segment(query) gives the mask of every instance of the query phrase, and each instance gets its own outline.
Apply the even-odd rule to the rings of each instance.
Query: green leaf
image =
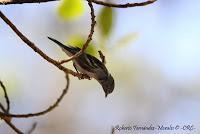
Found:
[[[65,20],[70,20],[75,19],[83,14],[84,10],[84,5],[83,0],[62,0],[62,1],[59,7],[58,8],[58,13],[61,18]]]
[[[124,47],[137,39],[138,35],[137,33],[130,33],[126,35],[125,35],[119,39],[116,43],[115,47],[118,48]]]
[[[74,36],[70,37],[66,43],[67,44],[68,44],[72,46],[76,46],[80,48],[82,48],[82,47],[84,44],[86,40],[86,37],[80,36]],[[97,50],[94,43],[92,42],[91,42],[85,51],[85,52],[94,56],[97,54]]]
[[[113,8],[105,7],[103,7],[100,12],[98,20],[99,21],[99,25],[101,33],[104,37],[108,37],[110,34],[113,27],[113,24],[114,12]]]

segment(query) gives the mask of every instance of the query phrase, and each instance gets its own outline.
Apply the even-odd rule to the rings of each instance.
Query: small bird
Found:
[[[84,52],[79,56],[71,61],[73,61],[73,64],[77,72],[79,71],[80,72],[87,75],[91,78],[93,78],[97,80],[101,85],[105,93],[105,97],[107,97],[107,95],[113,92],[115,86],[114,79],[110,73],[108,71],[104,64],[99,60],[95,57],[91,55]],[[71,46],[69,45],[67,46],[58,41],[57,40],[50,37],[47,38],[54,42],[59,46],[60,46],[63,51],[69,56],[73,56],[74,55],[81,50],[80,48]]]

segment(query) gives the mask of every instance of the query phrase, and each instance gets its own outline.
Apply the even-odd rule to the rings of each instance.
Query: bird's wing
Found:
[[[105,66],[102,62],[95,57],[89,54],[85,54],[85,53],[81,55],[80,54],[79,58],[76,59],[82,67],[83,68],[88,71],[91,72],[97,73],[96,72],[98,71],[100,73],[108,74],[107,68]]]

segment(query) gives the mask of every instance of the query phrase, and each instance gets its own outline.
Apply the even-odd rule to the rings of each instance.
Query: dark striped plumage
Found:
[[[99,60],[95,57],[89,54],[85,53],[82,54],[73,60],[73,62],[78,71],[82,73],[86,74],[90,77],[95,78],[102,86],[104,90],[106,96],[111,93],[114,89],[115,83],[114,85],[114,80],[110,73],[108,71],[104,64]],[[81,50],[80,48],[71,46],[69,45],[64,45],[60,42],[50,37],[48,37],[50,40],[54,42],[61,47],[64,52],[69,56],[71,56],[75,54]]]

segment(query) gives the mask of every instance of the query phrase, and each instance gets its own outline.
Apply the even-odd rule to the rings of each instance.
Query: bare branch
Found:
[[[4,94],[6,101],[7,105],[7,109],[5,109],[3,105],[1,104],[3,103],[0,103],[0,107],[3,112],[3,113],[8,114],[9,114],[10,107],[10,103],[9,98],[7,93],[6,88],[3,83],[4,82],[0,81],[0,85],[2,88],[4,92]],[[4,120],[6,124],[10,126],[17,134],[23,134],[23,132],[16,127],[11,121],[12,117],[4,116],[0,116],[0,118]],[[27,134],[31,134],[31,132],[33,132],[36,126],[36,124],[35,122],[29,131],[29,133]]]
[[[99,54],[103,64],[105,65],[106,63],[105,57],[101,51],[98,51]]]
[[[50,63],[54,65],[61,70],[66,73],[68,73],[72,75],[81,78],[79,77],[83,77],[82,75],[73,71],[69,69],[64,67],[65,66],[60,65],[60,63],[54,60],[47,55],[41,50],[32,42],[24,35],[23,35],[11,21],[0,11],[0,16],[4,21],[4,22],[10,26],[10,27],[21,39],[22,40],[31,48],[37,53],[44,59]]]
[[[29,134],[33,133],[33,132],[35,129],[37,125],[36,121],[35,123],[33,123],[29,131],[28,129],[28,133],[27,131],[26,134]]]
[[[8,126],[9,125],[17,134],[25,134],[15,126],[12,122],[5,120],[4,120]]]
[[[85,51],[89,44],[92,39],[93,34],[94,32],[94,28],[96,23],[95,18],[94,9],[92,3],[92,1],[91,0],[87,0],[88,2],[88,4],[90,8],[91,12],[90,11],[91,19],[91,24],[90,33],[89,33],[86,41],[81,50],[77,53],[68,59],[66,60],[61,61],[60,64],[62,64],[70,61],[78,57],[79,56]]]
[[[115,134],[115,128],[112,126],[111,130],[111,134]]]
[[[110,3],[98,0],[92,0],[93,3],[109,7],[121,8],[136,7],[141,6],[145,6],[153,3],[157,0],[149,0],[144,2],[136,3],[128,3],[122,4]],[[41,3],[46,2],[59,1],[57,0],[0,0],[0,5],[4,5],[15,4],[32,3]]]
[[[158,0],[150,0],[143,2],[137,3],[133,3],[119,4],[105,2],[97,0],[93,0],[93,4],[94,3],[105,6],[109,7],[122,8],[136,7],[141,6],[145,6],[153,3]]]
[[[66,86],[62,93],[53,105],[50,106],[46,109],[40,112],[35,113],[23,114],[11,114],[0,112],[0,117],[6,117],[21,118],[25,118],[39,116],[43,115],[51,111],[55,108],[56,108],[63,98],[67,92],[69,87],[69,77],[67,73],[66,75],[67,84]]]
[[[41,3],[46,2],[59,1],[57,0],[0,0],[0,5],[4,5],[17,4],[31,3]]]
[[[2,103],[0,103],[0,107],[3,112],[6,113],[7,112]]]
[[[11,121],[11,117],[9,117],[3,116],[3,118],[1,117],[5,122],[8,126],[9,126],[18,134],[25,134],[15,126]],[[26,134],[30,134],[35,130],[37,123],[35,123],[37,122],[33,123],[30,129]]]
[[[8,112],[6,113],[9,113],[10,107],[10,101],[5,87],[2,81],[0,79],[0,85],[2,88],[4,92],[4,96],[6,100],[7,107],[6,111]]]

